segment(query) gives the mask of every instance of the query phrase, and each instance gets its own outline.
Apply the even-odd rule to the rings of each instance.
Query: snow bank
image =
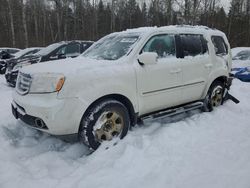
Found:
[[[0,187],[5,188],[30,187],[55,188],[53,187],[67,188],[71,187],[88,188],[92,187],[97,188],[116,187],[123,188],[172,188],[180,187],[191,188],[248,188],[250,184],[250,126],[249,122],[250,112],[249,100],[250,96],[250,86],[235,79],[231,93],[242,101],[237,105],[229,101],[223,106],[210,113],[191,112],[171,119],[165,119],[159,122],[149,122],[143,126],[137,126],[130,131],[127,137],[114,146],[108,149],[104,149],[112,143],[106,143],[90,156],[89,151],[80,144],[69,144],[53,137],[21,125],[11,115],[10,106],[12,89],[6,86],[4,78],[0,75]]]

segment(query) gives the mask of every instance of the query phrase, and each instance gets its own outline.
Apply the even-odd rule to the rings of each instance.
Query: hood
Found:
[[[250,60],[233,60],[232,63],[232,68],[242,68],[249,67],[250,65]]]
[[[21,58],[20,59],[19,57],[20,61],[26,60],[28,61],[32,61],[32,60],[41,58],[43,56],[37,55],[33,55],[35,54],[31,55],[25,56]]]
[[[21,71],[25,73],[31,74],[44,73],[61,73],[65,75],[81,73],[82,75],[82,72],[87,70],[88,71],[99,69],[103,69],[105,67],[111,66],[118,61],[97,60],[81,57],[77,57],[79,58],[70,58],[58,60],[43,62],[24,67],[23,67]]]

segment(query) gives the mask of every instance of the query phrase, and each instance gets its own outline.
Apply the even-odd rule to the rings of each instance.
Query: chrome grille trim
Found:
[[[28,74],[24,74],[26,73],[19,72],[16,85],[16,90],[19,94],[24,95],[28,93],[31,85],[32,79],[32,77]]]

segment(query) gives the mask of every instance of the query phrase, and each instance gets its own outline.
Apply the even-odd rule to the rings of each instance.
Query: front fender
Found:
[[[78,98],[81,102],[82,108],[81,106],[82,115],[90,105],[97,100],[105,96],[110,95],[116,94],[124,96],[130,100],[133,105],[135,112],[138,112],[137,94],[136,79],[135,72],[133,67],[125,64],[126,65],[118,65],[111,68],[106,68],[102,70],[87,71],[81,72],[76,72],[78,73],[67,77],[64,85],[62,89],[58,94],[58,98],[66,98],[71,97]]]

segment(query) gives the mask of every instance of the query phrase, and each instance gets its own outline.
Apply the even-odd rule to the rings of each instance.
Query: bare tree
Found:
[[[22,8],[22,18],[24,33],[24,44],[26,49],[29,45],[28,36],[27,23],[26,16],[26,12],[25,8],[26,10],[25,6],[26,7],[24,3],[24,0],[20,0],[21,2],[20,1]]]
[[[8,7],[9,11],[10,24],[11,30],[12,42],[12,46],[15,47],[16,46],[15,31],[14,26],[13,13],[11,0],[7,0]]]

